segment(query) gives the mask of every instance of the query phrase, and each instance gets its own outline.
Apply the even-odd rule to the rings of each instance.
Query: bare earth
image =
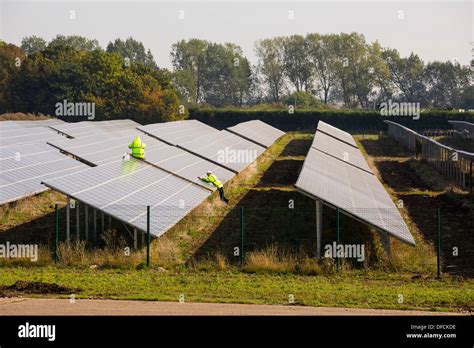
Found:
[[[0,298],[0,315],[141,315],[258,315],[391,315],[460,315],[460,313],[448,313],[417,311],[366,309],[319,307],[287,306],[267,305],[237,304],[205,303],[191,303],[144,301],[110,300],[87,300],[79,299],[72,303],[67,299],[12,298]]]

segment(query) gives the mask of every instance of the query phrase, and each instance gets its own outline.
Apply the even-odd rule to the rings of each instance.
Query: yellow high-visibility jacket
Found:
[[[144,143],[142,143],[141,139],[138,135],[129,146],[129,147],[132,151],[132,156],[136,158],[143,159],[145,158],[145,152],[146,144]]]
[[[204,178],[200,178],[202,181],[213,184],[215,187],[220,188],[224,186],[222,184],[220,180],[213,174],[211,174]]]

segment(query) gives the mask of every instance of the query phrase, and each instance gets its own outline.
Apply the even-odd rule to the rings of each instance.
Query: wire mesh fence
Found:
[[[395,139],[401,144],[412,151],[413,155],[426,161],[436,168],[445,178],[459,187],[469,191],[472,201],[474,175],[473,177],[473,168],[474,154],[464,151],[458,150],[440,143],[434,140],[396,123],[389,121],[385,121],[388,125],[388,134]]]
[[[48,211],[39,213],[30,206],[24,205],[2,207],[0,245],[38,245],[40,264],[55,262],[70,264],[145,267],[172,267],[178,265],[207,265],[211,267],[243,267],[248,271],[300,272],[308,274],[347,268],[354,269],[382,269],[388,271],[404,271],[436,274],[438,252],[441,272],[460,273],[472,273],[474,263],[469,257],[474,254],[474,247],[466,237],[470,226],[474,225],[473,215],[441,209],[425,208],[410,226],[416,241],[416,246],[411,246],[350,217],[343,212],[324,206],[322,210],[322,226],[320,244],[321,258],[317,260],[318,240],[315,203],[296,208],[267,206],[238,206],[231,209],[224,205],[194,209],[158,238],[150,222],[150,241],[146,230],[137,228],[130,223],[138,215],[147,213],[147,206],[131,205],[114,208],[122,213],[120,219],[77,201],[66,203],[62,202],[48,207]],[[176,215],[177,206],[159,210],[160,216],[148,216],[150,220],[165,220]],[[462,221],[454,226],[451,221]],[[9,258],[4,256],[2,263]]]

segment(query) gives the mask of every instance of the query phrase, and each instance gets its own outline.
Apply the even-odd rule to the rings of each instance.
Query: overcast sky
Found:
[[[425,1],[301,1],[297,2],[279,1],[241,1],[237,0],[211,1],[72,1],[0,0],[0,39],[20,46],[22,37],[33,35],[39,36],[49,41],[58,34],[69,35],[74,34],[97,39],[104,49],[108,42],[117,38],[125,39],[130,36],[144,43],[145,47],[150,49],[160,67],[171,67],[169,52],[172,44],[181,39],[198,38],[218,42],[232,42],[241,46],[246,56],[255,64],[254,42],[259,39],[290,34],[356,32],[364,34],[367,41],[378,41],[384,46],[398,49],[403,56],[415,52],[425,61],[456,59],[463,64],[468,64],[471,58],[471,51],[474,47],[473,0]],[[75,19],[70,19],[70,10],[75,11]]]

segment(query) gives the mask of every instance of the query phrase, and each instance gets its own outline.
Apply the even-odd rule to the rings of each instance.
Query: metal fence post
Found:
[[[340,243],[340,211],[338,207],[337,210],[337,246],[336,248],[338,248]],[[337,269],[339,269],[340,265],[340,260],[338,255],[337,254],[337,249],[336,249],[337,265]]]
[[[70,242],[70,208],[71,202],[69,196],[67,200],[66,213],[66,241],[69,248]]]
[[[59,209],[58,204],[55,204],[55,247],[54,258],[55,262],[58,262],[58,252],[59,234]]]
[[[472,159],[470,162],[469,179],[470,190],[469,188],[470,195],[469,193],[470,199],[471,204],[474,200],[473,199],[473,166],[473,162]]]
[[[150,266],[150,244],[151,240],[150,235],[150,206],[147,206],[147,253],[146,260],[147,268],[151,267]]]
[[[244,251],[244,208],[242,205],[240,208],[240,225],[241,243],[240,250],[241,264],[243,264],[245,258]]]
[[[438,208],[437,211],[437,277],[440,278],[441,270],[440,257],[441,249],[440,230],[440,225],[441,219],[440,212],[440,208]]]

